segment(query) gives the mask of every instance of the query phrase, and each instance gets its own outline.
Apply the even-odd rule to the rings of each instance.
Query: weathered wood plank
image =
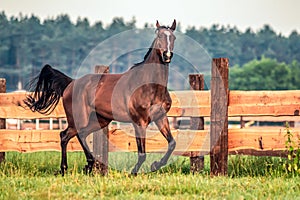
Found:
[[[229,129],[228,138],[228,149],[231,154],[241,153],[249,155],[282,155],[282,153],[285,149],[285,137],[286,131],[284,127],[280,128],[267,128],[269,129],[259,128]],[[24,152],[47,151],[60,151],[60,141],[59,134],[60,130],[0,130],[0,151],[13,151]],[[171,130],[177,143],[175,151],[175,155],[188,155],[188,152],[194,151],[198,151],[200,156],[208,154],[210,149],[209,134],[209,130]],[[109,132],[109,152],[116,152],[120,151],[124,152],[136,152],[137,150],[135,139],[133,131],[116,130]],[[167,148],[167,143],[159,131],[148,130],[147,133],[146,148],[147,152],[165,152]],[[73,138],[68,145],[68,151],[82,151],[82,148],[76,138]],[[290,130],[294,135],[295,142],[299,136],[300,138],[300,128],[290,128]]]
[[[60,130],[0,130],[0,151],[12,151],[27,152],[49,150],[49,151],[53,150],[60,151],[60,138],[59,136]],[[177,144],[175,151],[179,152],[194,151],[209,152],[209,138],[207,130],[196,132],[192,130],[173,130],[172,133],[176,140]],[[126,132],[122,130],[109,131],[109,152],[115,152],[119,151],[128,152],[137,152],[135,137],[131,132]],[[147,133],[147,137],[146,142],[147,152],[165,152],[167,149],[167,142],[159,131],[153,131],[149,130]],[[78,140],[73,138],[69,143],[74,147],[69,147],[70,151],[82,150]]]
[[[283,116],[285,115],[290,116],[299,115],[300,109],[300,90],[293,90],[289,91],[230,91],[229,96],[228,116]],[[172,91],[170,93],[172,100],[172,105],[171,109],[168,113],[168,116],[174,116],[176,117],[185,116],[189,117],[210,116],[211,109],[210,91]],[[15,118],[24,119],[47,118],[56,118],[65,117],[64,110],[61,101],[58,105],[54,112],[49,115],[44,115],[24,109],[23,107],[19,106],[22,101],[25,97],[25,93],[6,93],[0,94],[0,118]]]
[[[285,115],[286,116],[290,116],[299,115],[300,105],[300,90],[289,90],[287,91],[230,91],[229,100],[229,115],[232,116],[281,116]]]
[[[197,131],[191,130],[172,130],[172,134],[177,142],[174,152],[183,152],[194,151],[209,152],[209,139],[208,130]],[[116,151],[133,152],[137,151],[135,136],[130,131],[129,133],[122,130],[117,130],[113,132],[110,130],[109,139],[109,149],[114,152]],[[167,151],[168,146],[167,142],[164,138],[159,131],[155,131],[147,130],[146,147],[146,152],[163,152]]]
[[[275,122],[298,121],[300,122],[300,116],[250,116],[248,117],[246,116],[242,118],[244,119],[242,120],[247,121],[257,121],[262,122],[260,121],[271,122]],[[239,116],[237,117],[229,117],[229,121],[240,121],[240,117]]]
[[[28,119],[49,118],[64,118],[65,114],[61,100],[59,103],[52,113],[48,115],[43,115],[37,112],[33,112],[29,109],[28,108],[24,108],[25,104],[24,105],[23,101],[26,97],[26,93],[22,92],[19,92],[15,93],[9,93],[1,94],[0,97],[0,118],[5,118],[24,119]]]
[[[241,149],[245,149],[268,150],[284,150],[285,148],[285,143],[286,139],[285,137],[286,133],[286,129],[284,127],[280,128],[271,128],[269,127],[268,129],[264,128],[258,128],[252,129],[254,128],[238,129],[231,129],[230,131],[228,143],[228,148],[232,151]],[[292,132],[294,136],[294,141],[297,141],[300,136],[300,129],[290,129]]]
[[[242,105],[255,104],[259,106],[266,105],[276,105],[299,104],[300,100],[300,97],[299,90],[285,90],[283,91],[230,91],[230,94],[229,105]]]
[[[11,151],[26,152],[49,151],[61,151],[60,142],[60,138],[59,136],[60,130],[0,130],[0,151]],[[82,149],[79,143],[76,138],[70,140],[68,147],[68,151],[81,151]]]

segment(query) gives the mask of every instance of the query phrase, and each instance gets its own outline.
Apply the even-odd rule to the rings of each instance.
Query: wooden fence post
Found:
[[[200,156],[199,157],[198,152],[191,152],[190,163],[190,170],[192,173],[199,172],[204,169],[204,156]],[[204,90],[204,75],[202,74],[190,74],[189,77],[190,88],[193,90]],[[194,130],[204,130],[204,117],[191,117],[191,129]]]
[[[0,93],[6,93],[6,79],[2,78],[0,78]],[[0,119],[0,129],[5,129],[6,127],[5,128],[6,124],[6,120],[4,119]],[[0,163],[4,161],[5,159],[5,152],[0,152]]]
[[[241,116],[240,119],[240,126],[241,130],[243,127],[244,129],[246,124],[243,118],[243,116]]]
[[[108,171],[108,150],[109,152],[108,145],[108,131],[109,133],[108,127],[106,127],[101,130],[97,131],[93,133],[93,153],[95,157],[95,163],[94,168],[97,174],[98,173],[99,173],[103,175],[107,175]],[[100,66],[95,66],[95,73],[100,74],[105,73],[109,73],[109,68],[108,66],[98,65]]]
[[[214,58],[212,62],[211,95],[211,115],[210,119],[211,123],[210,128],[210,175],[227,175],[228,161],[228,93],[229,95],[228,86],[228,70],[229,62],[227,58]]]

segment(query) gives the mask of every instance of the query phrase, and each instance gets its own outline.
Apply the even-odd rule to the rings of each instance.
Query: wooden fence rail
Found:
[[[228,113],[229,117],[238,116],[299,116],[300,106],[300,90],[290,90],[286,91],[229,91],[229,98]],[[171,109],[168,113],[168,117],[197,117],[201,116],[205,117],[210,116],[211,106],[210,91],[195,91],[187,90],[185,91],[174,91],[170,92],[172,100],[172,105]],[[46,116],[22,107],[22,102],[26,95],[25,93],[0,93],[0,118],[27,119],[50,118],[64,118],[65,116],[64,110],[61,101],[57,106],[53,113]]]
[[[285,149],[285,128],[271,128],[266,129],[260,128],[246,128],[244,129],[229,129],[228,138],[228,150],[230,154],[239,154],[269,156],[282,156]],[[8,130],[2,129],[0,132],[0,151],[6,152],[10,151],[27,152],[50,151],[60,151],[60,141],[59,134],[60,130]],[[172,132],[177,142],[176,150],[173,152],[177,155],[191,156],[191,152],[199,152],[199,155],[205,155],[209,154],[210,150],[209,130],[177,130],[173,129]],[[109,133],[109,152],[116,152],[120,151],[125,152],[137,152],[135,138],[132,131],[116,130],[111,130]],[[146,142],[147,152],[165,152],[168,144],[158,131],[148,130],[147,134],[148,136]],[[68,151],[82,151],[82,149],[76,138],[73,138],[68,145]],[[295,141],[300,135],[300,128],[294,128],[293,131]]]

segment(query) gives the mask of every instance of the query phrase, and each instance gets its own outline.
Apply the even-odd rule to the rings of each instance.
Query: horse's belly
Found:
[[[122,122],[131,122],[131,118],[127,111],[128,110],[123,108],[125,108],[125,105],[117,104],[112,104],[111,102],[107,102],[104,100],[102,101],[96,101],[95,104],[95,109],[98,114],[108,119],[114,120]]]

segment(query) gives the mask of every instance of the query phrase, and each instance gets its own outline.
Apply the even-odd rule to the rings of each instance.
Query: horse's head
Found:
[[[173,56],[173,54],[174,42],[176,38],[173,33],[173,32],[176,28],[176,20],[174,20],[172,25],[171,27],[161,26],[158,21],[157,21],[156,25],[157,29],[156,31],[157,35],[156,41],[154,45],[154,49],[155,48],[163,63],[170,63]]]

